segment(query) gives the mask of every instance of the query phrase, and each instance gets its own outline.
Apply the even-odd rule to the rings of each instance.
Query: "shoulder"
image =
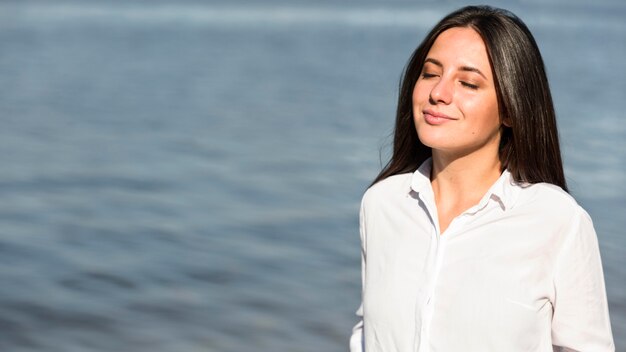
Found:
[[[547,183],[537,183],[524,186],[521,186],[521,191],[519,197],[518,203],[525,204],[531,204],[542,207],[546,206],[564,210],[578,208],[579,206],[575,199],[568,193],[558,186]]]
[[[364,208],[376,204],[384,203],[389,201],[393,201],[399,197],[405,197],[411,190],[410,186],[413,173],[404,173],[402,174],[394,175],[378,182],[365,191],[362,201],[362,205]]]
[[[588,214],[571,195],[558,186],[547,183],[538,183],[521,187],[518,199],[516,203],[516,207],[525,212],[531,212],[540,218],[543,218],[552,223],[561,223],[561,225],[565,225],[581,221],[590,222],[591,220]]]

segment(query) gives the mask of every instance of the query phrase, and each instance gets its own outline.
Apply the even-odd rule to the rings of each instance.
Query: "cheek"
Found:
[[[477,122],[481,125],[486,126],[500,126],[500,120],[497,102],[496,102],[495,98],[489,99],[471,99],[466,101],[461,108],[464,111],[466,115],[470,115]]]
[[[413,104],[416,104],[418,100],[419,91],[419,87],[416,85],[413,90],[412,95],[412,100]]]
[[[429,94],[429,90],[426,84],[422,81],[418,81],[416,84],[413,89],[412,95],[412,99],[413,103],[423,102],[425,100],[423,99],[427,99]]]
[[[484,112],[487,124],[498,128],[501,124],[498,108],[497,104],[495,103],[487,107]]]

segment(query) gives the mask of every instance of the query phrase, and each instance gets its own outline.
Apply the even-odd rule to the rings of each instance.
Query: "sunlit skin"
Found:
[[[442,152],[451,156],[473,153],[483,148],[489,149],[492,154],[496,154],[499,141],[500,121],[495,87],[490,65],[485,46],[480,35],[470,28],[453,28],[443,32],[436,40],[428,54],[422,71],[413,91],[413,109],[416,128],[420,141],[433,149],[433,152]],[[436,117],[437,113],[448,117]]]
[[[415,86],[412,97],[414,119],[418,136],[423,144],[432,148],[433,168],[431,179],[437,207],[441,233],[443,233],[453,219],[467,209],[476,204],[500,175],[500,162],[498,156],[501,126],[494,80],[485,45],[479,34],[470,28],[451,28],[440,34],[429,51],[423,69]]]

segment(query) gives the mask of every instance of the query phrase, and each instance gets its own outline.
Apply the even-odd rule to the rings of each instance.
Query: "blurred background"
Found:
[[[388,155],[398,81],[404,64],[427,30],[447,13],[465,4],[460,1],[208,1],[0,1],[0,351],[345,351],[360,299],[358,209],[361,196]],[[490,3],[513,11],[530,25],[544,56],[556,104],[568,180],[572,193],[592,216],[599,236],[617,350],[626,352],[626,122],[626,3],[621,0],[513,0]]]

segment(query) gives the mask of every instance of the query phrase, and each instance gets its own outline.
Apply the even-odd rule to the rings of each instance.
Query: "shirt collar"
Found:
[[[477,205],[469,209],[467,212],[474,213],[484,208],[490,200],[497,202],[503,210],[511,209],[520,191],[523,186],[517,183],[512,177],[509,171],[505,169],[497,180],[489,189]],[[432,159],[430,158],[421,164],[419,168],[412,175],[410,187],[410,191],[425,194],[433,194],[430,178],[432,167]]]

